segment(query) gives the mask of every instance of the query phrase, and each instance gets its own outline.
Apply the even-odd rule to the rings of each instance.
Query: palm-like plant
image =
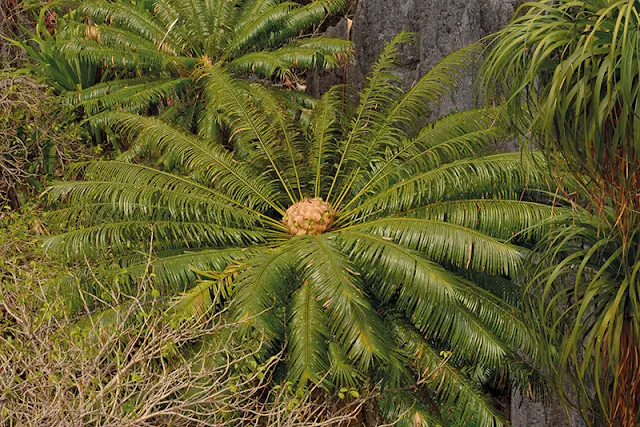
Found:
[[[637,321],[631,315],[640,309],[637,287],[639,282],[640,260],[630,266],[624,265],[622,236],[616,231],[616,211],[610,207],[601,212],[594,212],[577,206],[574,211],[553,218],[548,235],[540,240],[533,256],[534,266],[530,283],[539,287],[534,294],[539,297],[533,314],[547,350],[541,352],[555,375],[561,396],[566,403],[578,403],[585,420],[596,425],[637,426],[639,419],[638,380],[635,361],[639,359],[637,336]],[[640,232],[632,236],[633,255],[637,258],[640,246]],[[589,399],[592,394],[595,387],[597,399],[596,405]],[[568,383],[572,386],[573,396],[565,394]],[[603,410],[598,411],[598,403]]]
[[[295,73],[310,68],[327,68],[336,66],[350,55],[351,43],[345,40],[322,37],[297,38],[301,32],[321,23],[329,13],[340,11],[345,5],[345,0],[316,0],[304,6],[290,1],[272,0],[226,0],[204,1],[161,0],[149,2],[92,1],[81,1],[75,13],[85,14],[90,23],[70,26],[63,31],[66,41],[59,44],[60,53],[72,57],[80,57],[111,71],[122,78],[93,86],[87,89],[69,94],[70,101],[87,109],[90,113],[115,108],[139,112],[157,104],[174,105],[184,98],[189,100],[191,115],[198,117],[194,102],[200,100],[206,81],[197,70],[212,63],[223,64],[229,72],[241,75],[252,74],[260,78],[285,80],[295,89]],[[200,129],[208,129],[206,123],[199,123]]]
[[[504,95],[514,124],[523,132],[533,131],[535,141],[542,146],[550,158],[563,157],[582,189],[583,204],[591,212],[602,213],[586,222],[592,224],[599,217],[598,233],[583,237],[589,249],[588,257],[579,246],[572,246],[577,252],[566,260],[567,249],[565,240],[552,240],[559,245],[561,268],[573,267],[579,272],[575,291],[564,290],[552,296],[553,306],[563,312],[567,307],[581,308],[574,313],[575,326],[566,331],[569,337],[561,354],[563,367],[572,368],[580,383],[595,382],[605,419],[616,425],[636,426],[640,415],[640,399],[629,400],[629,391],[640,387],[640,378],[633,373],[640,362],[640,327],[636,297],[636,274],[640,261],[637,238],[640,228],[640,138],[637,109],[640,104],[640,82],[637,77],[640,66],[640,9],[638,1],[591,0],[573,1],[549,1],[525,3],[510,24],[498,33],[486,62],[485,82],[490,93]],[[611,283],[617,283],[621,292],[610,292]],[[599,326],[590,331],[583,328],[585,324]],[[607,253],[612,243],[620,248]],[[606,277],[594,273],[607,270]],[[582,363],[584,342],[588,343]],[[572,226],[574,219],[568,218],[567,226]],[[579,223],[587,221],[579,214]],[[583,292],[588,283],[589,292]]]
[[[491,109],[457,113],[419,129],[414,125],[454,83],[461,66],[472,56],[472,48],[449,55],[406,92],[401,89],[392,73],[398,44],[411,38],[403,32],[384,49],[354,106],[340,86],[329,91],[318,102],[309,127],[301,129],[266,88],[234,79],[222,65],[205,65],[207,95],[216,101],[207,114],[223,114],[244,154],[240,158],[215,142],[186,133],[160,120],[122,112],[103,114],[99,120],[137,136],[132,150],[141,156],[150,151],[170,154],[180,164],[173,171],[117,161],[91,163],[78,168],[83,180],[60,183],[48,189],[51,200],[70,205],[51,213],[50,224],[61,224],[65,232],[46,239],[48,251],[73,259],[112,257],[119,284],[151,267],[159,291],[166,296],[185,291],[171,310],[206,311],[230,293],[229,316],[243,324],[248,337],[259,336],[265,358],[287,345],[287,377],[298,385],[314,383],[326,388],[359,386],[363,378],[383,380],[388,388],[402,387],[402,392],[386,394],[381,407],[386,416],[409,425],[505,425],[483,388],[506,378],[522,387],[536,386],[535,375],[516,353],[534,354],[536,345],[507,297],[515,288],[509,279],[518,272],[526,250],[507,241],[517,233],[551,215],[551,206],[521,200],[528,190],[543,186],[543,174],[521,153],[483,155],[494,141],[504,136]],[[193,287],[195,270],[210,270],[212,279]]]

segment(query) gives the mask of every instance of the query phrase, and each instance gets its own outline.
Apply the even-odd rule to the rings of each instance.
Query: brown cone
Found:
[[[305,199],[289,207],[282,221],[288,228],[289,234],[294,235],[318,235],[328,230],[332,226],[335,219],[335,212],[330,204],[323,201],[319,198],[313,198],[311,199]]]

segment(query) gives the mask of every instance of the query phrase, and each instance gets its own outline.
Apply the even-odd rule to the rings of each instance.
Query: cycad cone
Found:
[[[289,207],[282,221],[288,228],[289,234],[294,235],[317,235],[326,231],[332,226],[335,219],[335,212],[331,205],[318,198],[305,199]]]

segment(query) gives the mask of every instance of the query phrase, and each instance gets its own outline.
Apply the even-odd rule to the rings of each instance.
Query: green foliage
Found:
[[[636,1],[587,0],[583,1],[536,1],[523,4],[510,24],[497,33],[485,65],[484,82],[490,94],[504,97],[511,120],[522,133],[533,131],[536,142],[551,156],[561,155],[597,209],[609,204],[621,214],[618,222],[624,236],[640,226],[637,213],[640,207],[640,197],[637,190],[640,185],[640,141],[637,109],[640,102],[640,83],[637,78],[640,61],[639,37],[640,9]]]
[[[640,83],[637,77],[640,66],[640,9],[638,1],[585,0],[581,1],[536,1],[523,4],[514,18],[495,38],[484,68],[484,82],[489,93],[505,100],[512,123],[523,135],[532,132],[533,140],[542,147],[549,159],[563,158],[575,179],[565,189],[578,206],[573,215],[561,218],[533,258],[535,283],[542,289],[536,313],[545,335],[560,348],[548,347],[547,355],[550,365],[557,374],[560,394],[565,398],[564,379],[572,378],[583,415],[595,424],[634,426],[640,421],[640,399],[635,391],[640,385],[636,372],[640,354],[637,294],[637,272],[640,261],[638,249],[640,226],[640,143],[638,112],[640,102]],[[593,384],[596,393],[590,392],[588,384]]]
[[[262,87],[236,79],[220,64],[205,64],[201,70],[209,101],[206,115],[224,118],[231,130],[230,151],[213,139],[195,136],[158,119],[122,112],[101,114],[99,122],[137,139],[124,161],[88,163],[73,171],[82,179],[57,183],[48,190],[49,202],[60,209],[49,212],[48,223],[55,234],[45,239],[46,249],[70,262],[93,260],[91,272],[107,287],[135,281],[142,270],[153,274],[153,285],[162,298],[170,297],[185,315],[216,309],[222,290],[231,292],[226,321],[238,322],[242,339],[255,344],[258,362],[284,351],[283,375],[299,389],[319,386],[349,400],[378,382],[408,410],[383,409],[389,420],[421,426],[435,420],[443,425],[496,426],[506,425],[485,389],[499,375],[506,383],[541,391],[541,384],[522,359],[536,355],[537,343],[511,305],[481,285],[514,278],[521,269],[528,241],[536,234],[528,229],[557,210],[532,200],[537,191],[546,188],[546,176],[536,165],[542,161],[538,153],[489,154],[493,143],[506,137],[493,108],[457,113],[419,129],[416,124],[454,84],[460,68],[477,56],[475,46],[446,57],[408,91],[402,89],[393,73],[398,45],[412,38],[403,32],[387,46],[374,66],[367,85],[354,102],[339,89],[330,90],[318,101],[307,128],[291,119],[281,99]],[[322,197],[332,208],[307,220],[331,225],[324,233],[292,236],[301,230],[300,219],[288,218],[287,208],[314,197]],[[127,161],[152,155],[173,159],[172,166],[152,167]],[[194,270],[211,270],[210,279],[194,286]],[[227,287],[220,281],[232,273],[233,286]],[[413,405],[427,397],[434,405]]]
[[[550,225],[550,232],[539,244],[532,256],[534,266],[531,271],[530,282],[538,298],[534,300],[532,318],[536,320],[545,347],[541,353],[553,371],[561,396],[565,403],[579,405],[587,422],[599,425],[614,419],[620,425],[637,425],[638,419],[636,395],[632,392],[638,383],[634,367],[639,357],[637,335],[640,325],[635,315],[640,308],[637,290],[640,267],[640,234],[636,232],[631,236],[633,261],[623,255],[623,238],[615,227],[616,210],[609,208],[602,212],[592,212],[578,206],[575,211],[555,218]],[[565,391],[567,383],[571,385],[573,396]]]

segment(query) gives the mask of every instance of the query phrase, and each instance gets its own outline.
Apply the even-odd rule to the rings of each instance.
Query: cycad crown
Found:
[[[345,61],[351,53],[351,43],[346,40],[315,36],[299,38],[302,32],[322,23],[330,13],[339,12],[346,4],[345,0],[315,0],[304,6],[290,1],[272,0],[216,0],[210,1],[156,0],[146,5],[139,3],[91,0],[82,2],[76,11],[87,16],[89,24],[69,24],[67,29],[60,28],[59,50],[68,57],[79,57],[113,72],[119,79],[97,84],[80,92],[70,92],[67,97],[68,102],[86,108],[89,113],[115,109],[123,109],[130,112],[141,112],[157,105],[177,106],[180,99],[192,108],[180,112],[184,116],[195,116],[194,121],[201,121],[196,107],[202,94],[201,68],[208,64],[223,64],[230,72],[245,76],[251,74],[266,79],[280,79],[295,89],[296,74],[310,68],[332,68]],[[201,131],[207,130],[207,123],[197,123]]]
[[[210,105],[206,113],[224,116],[235,146],[243,149],[232,153],[216,142],[190,135],[160,120],[121,112],[104,115],[99,119],[120,131],[137,135],[133,151],[141,157],[150,152],[168,153],[180,162],[179,173],[120,161],[91,163],[78,170],[84,180],[60,183],[49,189],[50,199],[70,202],[69,207],[51,213],[51,224],[65,224],[65,232],[47,239],[48,251],[74,259],[112,255],[118,264],[114,274],[121,282],[146,271],[150,249],[156,284],[165,295],[187,291],[177,304],[182,310],[194,309],[187,301],[216,301],[216,282],[194,287],[194,269],[222,271],[229,265],[241,262],[229,308],[232,320],[243,321],[246,337],[261,337],[265,359],[286,344],[288,378],[300,386],[313,382],[326,388],[363,385],[362,379],[381,380],[391,392],[382,395],[381,410],[389,420],[399,419],[407,425],[418,419],[424,425],[501,426],[505,421],[482,388],[506,378],[524,388],[538,385],[531,370],[516,353],[534,354],[536,346],[513,306],[499,297],[514,291],[509,278],[518,272],[525,250],[506,241],[552,213],[551,206],[521,200],[526,191],[543,185],[543,175],[528,155],[506,153],[481,156],[495,140],[503,137],[493,109],[460,112],[418,129],[416,123],[453,85],[461,69],[476,54],[474,47],[447,56],[409,90],[403,91],[393,73],[398,44],[412,38],[403,32],[384,48],[354,106],[345,87],[335,87],[318,100],[308,128],[300,127],[265,88],[234,80],[224,68],[214,64],[203,68]],[[441,408],[439,412],[416,396],[427,395]]]

